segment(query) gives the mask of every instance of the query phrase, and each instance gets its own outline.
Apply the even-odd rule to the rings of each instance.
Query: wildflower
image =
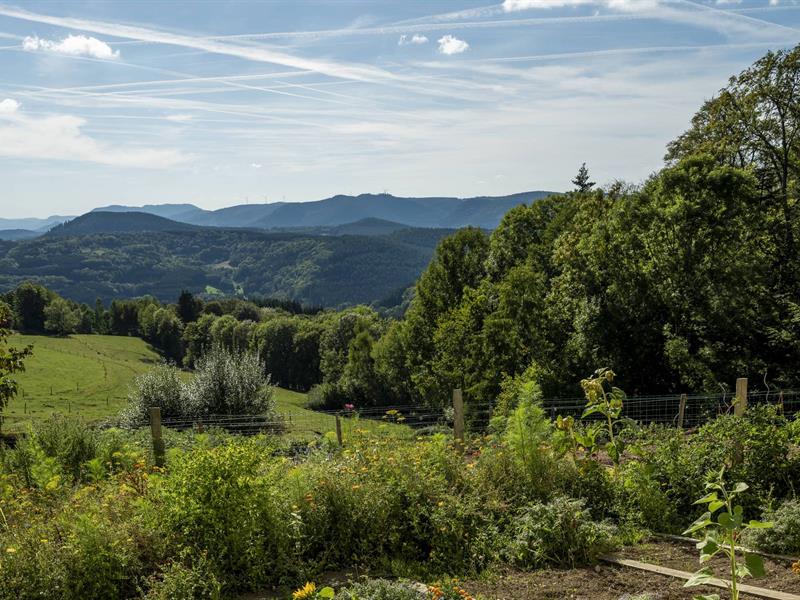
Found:
[[[12,553],[10,554],[16,553],[17,550],[16,549],[12,547],[8,547],[6,550],[7,553]]]
[[[353,404],[349,403],[348,403],[344,405],[344,408],[351,411],[355,408]]]
[[[316,585],[312,582],[307,582],[303,587],[293,592],[292,596],[293,600],[304,600],[313,598],[316,592]]]
[[[800,561],[798,561],[792,564],[792,570],[794,574],[800,575]]]

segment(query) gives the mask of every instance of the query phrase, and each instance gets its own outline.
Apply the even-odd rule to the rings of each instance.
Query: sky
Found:
[[[338,194],[389,192],[401,196],[459,196],[500,195],[532,190],[564,190],[583,161],[597,182],[640,181],[662,166],[665,145],[686,129],[693,113],[734,75],[768,51],[789,48],[800,42],[800,2],[793,0],[506,0],[494,4],[477,0],[124,1],[34,1],[9,5],[0,0],[0,217],[76,215],[102,205],[190,202],[207,209],[246,203],[316,200]]]

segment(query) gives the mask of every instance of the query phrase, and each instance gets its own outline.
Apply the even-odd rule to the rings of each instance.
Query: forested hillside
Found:
[[[27,279],[33,279],[73,300],[92,303],[98,298],[107,302],[115,298],[150,295],[163,300],[175,299],[184,288],[197,293],[278,297],[327,306],[379,302],[411,286],[427,264],[439,240],[452,231],[425,229],[404,229],[382,236],[326,236],[201,228],[180,224],[177,231],[167,220],[150,215],[138,214],[166,231],[143,231],[79,235],[91,221],[105,220],[111,213],[93,213],[77,220],[44,237],[20,242],[0,242],[0,289],[8,290]]]

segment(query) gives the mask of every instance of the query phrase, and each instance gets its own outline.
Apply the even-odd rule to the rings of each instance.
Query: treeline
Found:
[[[361,331],[369,331],[371,336],[380,336],[386,324],[373,309],[362,307],[336,312],[278,299],[258,298],[251,301],[235,298],[207,301],[186,291],[172,304],[162,303],[151,297],[112,301],[107,308],[99,300],[93,307],[67,300],[37,283],[25,282],[12,291],[0,296],[0,300],[9,306],[14,328],[27,333],[61,335],[76,333],[142,337],[160,351],[169,362],[191,368],[215,347],[257,355],[273,383],[287,388],[306,391],[316,384],[346,382],[351,375],[347,365],[352,353],[351,347]],[[374,401],[363,397],[364,402]]]

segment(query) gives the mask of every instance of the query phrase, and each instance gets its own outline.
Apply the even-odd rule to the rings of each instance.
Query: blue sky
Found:
[[[12,5],[0,2],[0,217],[76,214],[109,203],[192,202],[209,209],[241,203],[315,200],[339,193],[388,192],[398,195],[497,195],[536,189],[565,190],[581,162],[586,161],[594,179],[639,181],[661,166],[665,144],[684,130],[697,107],[735,74],[770,49],[789,48],[800,41],[800,4],[791,0],[511,0],[501,2],[417,0],[398,2],[361,0],[269,1],[35,1]]]

